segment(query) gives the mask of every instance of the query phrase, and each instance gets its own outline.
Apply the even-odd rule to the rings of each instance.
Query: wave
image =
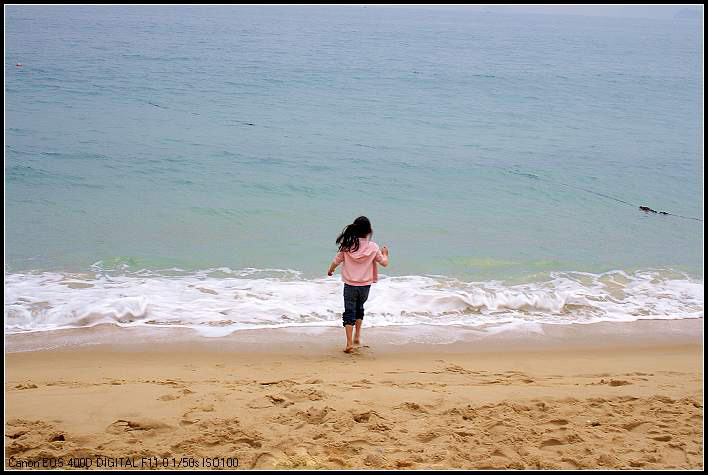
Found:
[[[340,326],[341,322],[343,284],[336,278],[306,279],[297,271],[273,269],[209,269],[190,273],[176,268],[159,271],[142,271],[113,275],[97,267],[94,272],[79,274],[47,272],[5,274],[5,330],[7,334],[88,327],[104,323],[127,326],[191,327],[206,336],[223,336],[239,330],[301,326]],[[533,282],[512,284],[500,281],[466,282],[443,276],[418,276],[382,277],[372,289],[366,308],[365,326],[415,325],[419,324],[476,326],[489,324],[522,322],[552,324],[592,323],[606,321],[632,321],[640,319],[703,318],[703,283],[679,272],[664,270],[645,270],[636,272],[615,271],[599,274],[576,272],[552,273]]]

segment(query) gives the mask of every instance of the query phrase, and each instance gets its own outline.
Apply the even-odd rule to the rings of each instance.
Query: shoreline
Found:
[[[489,324],[472,327],[459,325],[436,325],[392,326],[364,328],[363,333],[366,342],[376,346],[379,351],[400,351],[410,347],[431,346],[430,351],[489,352],[502,345],[511,347],[507,351],[543,349],[547,348],[661,345],[683,343],[703,343],[703,318],[686,319],[647,319],[628,322],[604,322],[581,324],[543,324],[533,323]],[[34,351],[52,351],[109,346],[116,350],[173,350],[176,345],[189,345],[208,351],[228,351],[283,352],[296,351],[304,345],[311,349],[317,348],[321,351],[328,351],[343,341],[342,327],[322,326],[240,330],[226,336],[206,337],[189,328],[141,327],[121,327],[109,324],[101,324],[94,327],[5,335],[5,354]]]

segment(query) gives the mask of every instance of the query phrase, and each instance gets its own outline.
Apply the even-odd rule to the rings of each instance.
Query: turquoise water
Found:
[[[6,269],[13,285],[42,286],[36,274],[96,276],[112,270],[125,277],[141,271],[166,275],[165,268],[195,276],[218,269],[291,269],[300,280],[314,282],[323,276],[335,251],[334,240],[341,228],[362,213],[372,219],[375,241],[390,246],[392,263],[386,276],[444,276],[464,282],[506,282],[508,286],[573,278],[571,272],[591,274],[593,283],[614,270],[638,279],[643,271],[659,272],[655,280],[693,284],[692,310],[683,309],[681,297],[670,305],[671,312],[702,316],[703,221],[639,212],[639,204],[687,217],[703,218],[701,22],[694,20],[662,20],[346,7],[11,7],[6,8],[6,102],[5,157]],[[47,315],[6,299],[6,319],[16,304],[36,323]],[[308,305],[291,311],[298,315],[310,313]],[[283,281],[274,271],[263,278]],[[19,291],[14,298],[34,298]]]

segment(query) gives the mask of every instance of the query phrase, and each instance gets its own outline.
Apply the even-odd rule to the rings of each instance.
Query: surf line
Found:
[[[651,213],[672,216],[684,219],[693,220],[703,222],[703,219],[700,218],[684,216],[664,211],[657,211],[647,206],[637,205],[615,197],[589,189],[543,178],[534,174],[517,172],[501,168],[505,171],[509,173],[522,176],[533,179],[576,189],[609,199],[638,208],[640,210],[646,213]]]

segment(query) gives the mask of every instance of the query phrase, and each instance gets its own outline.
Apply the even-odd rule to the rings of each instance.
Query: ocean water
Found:
[[[393,8],[333,7],[89,7],[11,6],[6,8],[5,113],[5,329],[9,334],[98,324],[188,326],[213,336],[245,328],[341,324],[341,281],[325,276],[339,230],[361,213],[372,219],[375,241],[390,247],[392,262],[372,291],[365,325],[456,324],[473,325],[500,322],[586,323],[596,321],[703,317],[702,21],[612,18]],[[672,214],[641,213],[639,205]]]

